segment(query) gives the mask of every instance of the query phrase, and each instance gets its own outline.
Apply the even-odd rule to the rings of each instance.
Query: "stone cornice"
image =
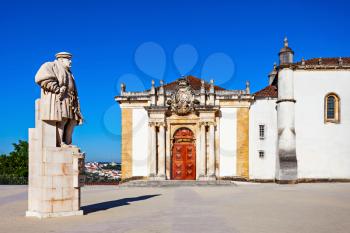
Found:
[[[294,69],[297,70],[349,70],[350,68],[350,66],[331,65],[330,65],[296,65]]]
[[[160,127],[161,126],[166,128],[167,125],[166,124],[164,121],[151,121],[148,123],[149,127]]]
[[[196,111],[200,113],[203,112],[214,112],[214,113],[218,111],[219,110],[219,106],[212,105],[208,105],[202,106],[204,105],[200,105],[196,106]]]
[[[144,108],[149,112],[153,112],[151,113],[156,112],[154,113],[160,112],[164,112],[168,111],[169,107],[167,106],[158,106],[152,105]]]
[[[278,71],[283,69],[287,68],[295,70],[333,70],[349,70],[350,68],[350,66],[348,65],[308,65],[296,64],[295,63],[291,64],[279,65],[277,68]]]
[[[208,126],[213,125],[215,128],[217,125],[218,124],[214,121],[206,120],[201,120],[201,122],[200,120],[198,124],[201,126],[204,125],[204,126]]]
[[[291,102],[296,103],[296,100],[294,99],[278,99],[276,102],[277,104],[283,102]]]

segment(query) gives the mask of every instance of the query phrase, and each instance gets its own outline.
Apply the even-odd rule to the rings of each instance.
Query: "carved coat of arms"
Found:
[[[173,95],[172,93],[171,99],[167,101],[167,104],[171,106],[171,110],[177,114],[180,115],[185,115],[193,111],[194,111],[194,106],[198,101],[195,100],[194,93],[186,78],[182,78],[178,80],[178,85],[177,89]]]

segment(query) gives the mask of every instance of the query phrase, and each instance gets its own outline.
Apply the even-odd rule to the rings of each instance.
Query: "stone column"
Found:
[[[149,152],[150,157],[149,172],[149,177],[155,177],[156,175],[156,153],[157,149],[156,140],[156,127],[154,123],[150,123],[149,130],[150,139]]]
[[[201,153],[201,158],[200,156],[201,165],[199,169],[200,179],[205,179],[206,175],[206,134],[205,123],[203,122],[202,121],[200,131],[201,139],[200,137]]]
[[[209,126],[209,151],[208,168],[208,178],[211,179],[215,179],[215,135],[214,122],[211,122]]]
[[[158,178],[163,179],[165,179],[165,136],[164,123],[161,123],[159,127],[158,138],[159,147],[158,160]]]
[[[170,128],[170,124],[168,124],[167,127],[165,134],[166,134],[165,138],[166,142],[166,157],[165,161],[166,165],[166,179],[170,179],[171,177],[170,172],[171,168],[171,141]]]

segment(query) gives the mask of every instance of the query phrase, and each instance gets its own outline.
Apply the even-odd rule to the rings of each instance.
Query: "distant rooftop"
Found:
[[[187,79],[189,83],[194,90],[200,90],[201,88],[201,79],[194,76],[189,75],[188,77],[187,75]],[[164,89],[167,91],[175,91],[178,86],[178,81],[176,80],[172,82],[164,85]],[[204,82],[205,89],[208,90],[210,89],[210,83],[206,82]],[[214,85],[214,89],[217,90],[225,90],[225,89],[219,86]]]
[[[277,98],[278,94],[277,87],[273,85],[270,85],[253,94],[256,98],[264,98],[268,97],[273,98]]]
[[[300,61],[294,63],[298,69],[350,69],[350,57],[339,57],[337,58],[314,58],[305,60],[303,59]]]

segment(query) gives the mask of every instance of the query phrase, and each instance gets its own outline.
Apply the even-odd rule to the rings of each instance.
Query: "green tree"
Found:
[[[16,143],[13,144],[14,150],[7,155],[1,155],[0,158],[0,175],[10,175],[20,177],[28,177],[28,143],[25,141],[19,140],[19,141],[16,145]]]

